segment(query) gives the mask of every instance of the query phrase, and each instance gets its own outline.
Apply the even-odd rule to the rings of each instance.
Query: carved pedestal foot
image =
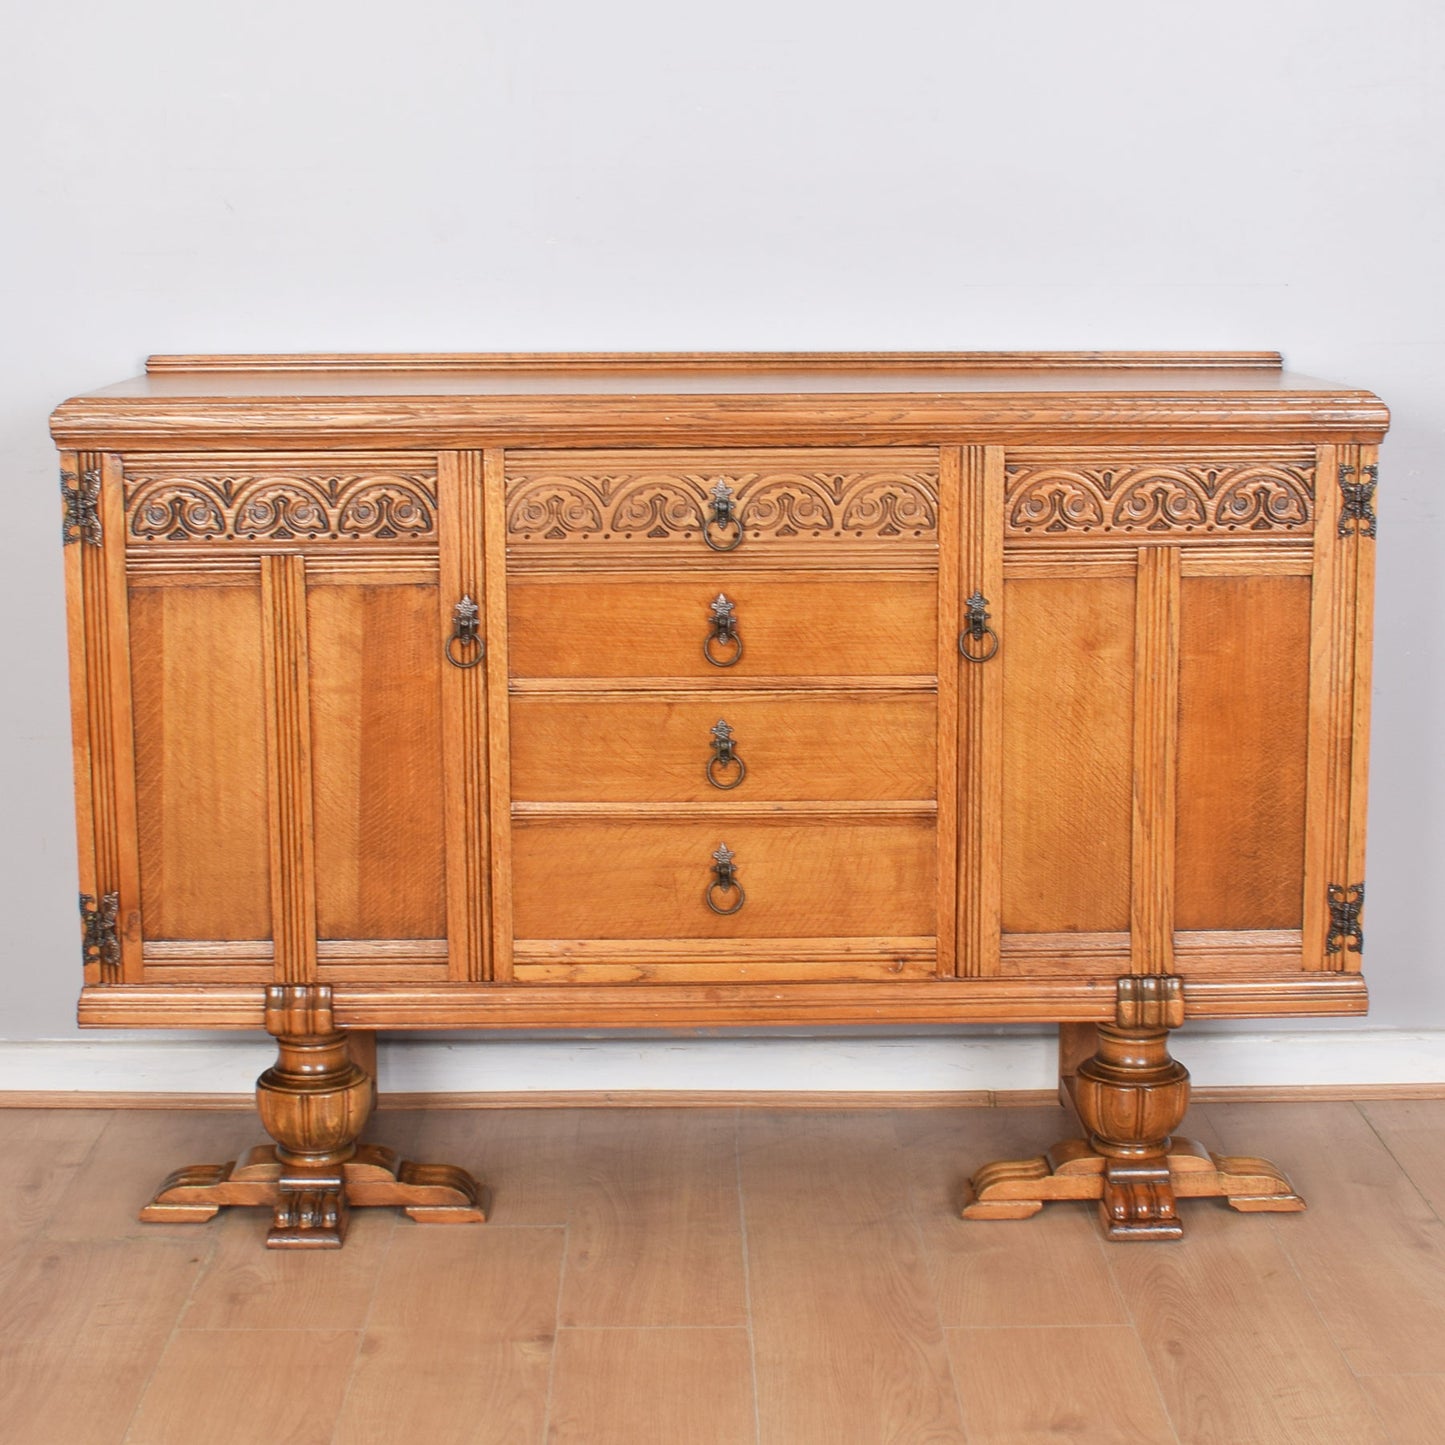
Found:
[[[1047,1201],[1096,1199],[1108,1238],[1120,1241],[1172,1240],[1183,1236],[1176,1202],[1181,1198],[1224,1197],[1235,1210],[1293,1212],[1306,1207],[1285,1176],[1266,1160],[1211,1155],[1199,1142],[1170,1136],[1185,1116],[1189,1093],[1189,1074],[1168,1053],[1168,1031],[1183,1021],[1183,988],[1176,976],[1158,975],[1120,979],[1116,1025],[1099,1025],[1097,1053],[1077,1067],[1072,1096],[1089,1137],[1065,1141],[1040,1157],[987,1164],[970,1179],[961,1211],[969,1219],[1021,1219],[1037,1213]]]
[[[420,1164],[401,1160],[393,1150],[379,1146],[360,1146],[354,1158],[342,1165],[335,1185],[320,1176],[309,1179],[283,1167],[274,1146],[258,1146],[233,1164],[188,1166],[170,1175],[139,1217],[147,1222],[200,1222],[213,1217],[223,1205],[266,1206],[275,1210],[268,1246],[277,1248],[336,1247],[343,1241],[347,1214],[352,1207],[382,1206],[401,1207],[412,1219],[426,1223],[484,1223],[491,1202],[488,1190],[463,1169],[449,1165]]]
[[[348,1056],[346,1036],[333,1026],[330,988],[322,984],[268,988],[265,1024],[278,1041],[278,1062],[258,1079],[257,1100],[262,1122],[277,1144],[255,1148],[235,1164],[189,1166],[170,1175],[139,1217],[148,1222],[200,1222],[229,1205],[270,1206],[274,1217],[266,1243],[273,1248],[337,1248],[343,1244],[351,1207],[395,1205],[419,1222],[480,1222],[486,1219],[488,1192],[460,1167],[402,1162],[391,1149],[356,1144],[374,1101],[374,1080]]]
[[[1215,1156],[1194,1139],[1173,1138],[1162,1175],[1149,1169],[1149,1179],[1119,1177],[1128,1171],[1114,1171],[1118,1186],[1109,1177],[1109,1161],[1082,1139],[1067,1140],[1038,1157],[987,1164],[969,1180],[961,1213],[971,1219],[1023,1219],[1040,1211],[1045,1203],[1060,1200],[1099,1200],[1101,1217],[1112,1239],[1178,1238],[1182,1232],[1175,1205],[1178,1199],[1220,1197],[1240,1212],[1300,1212],[1307,1207],[1283,1173],[1267,1161],[1249,1157]]]

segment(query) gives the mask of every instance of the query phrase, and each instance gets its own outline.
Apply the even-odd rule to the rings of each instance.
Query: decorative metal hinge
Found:
[[[60,480],[61,493],[65,508],[62,525],[63,544],[81,542],[100,548],[103,542],[103,532],[99,509],[101,485],[101,472],[95,468],[87,468],[78,475],[62,470]]]
[[[1365,886],[1362,882],[1354,885],[1329,884],[1327,888],[1330,922],[1325,948],[1326,954],[1363,953],[1363,935],[1361,915],[1365,899]]]
[[[118,930],[119,892],[113,891],[102,894],[98,902],[93,895],[79,894],[79,904],[83,933],[83,964],[88,965],[94,963],[100,966],[102,982],[118,982],[121,962],[121,950]]]
[[[1339,468],[1339,483],[1342,494],[1342,505],[1338,522],[1338,535],[1343,538],[1352,535],[1376,538],[1377,524],[1373,504],[1378,481],[1378,466],[1372,463],[1359,469],[1365,479],[1357,482],[1349,480],[1357,472],[1354,467],[1342,464]]]

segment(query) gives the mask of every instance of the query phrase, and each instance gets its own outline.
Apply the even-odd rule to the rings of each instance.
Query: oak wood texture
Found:
[[[717,1110],[685,1173],[704,1189],[731,1172],[729,1249],[743,1268],[743,1224],[767,1243],[745,1256],[751,1304],[736,1324],[633,1326],[602,1316],[588,1326],[559,1325],[556,1302],[568,1283],[568,1219],[603,1215],[619,1175],[597,1172],[598,1118],[636,1179],[660,1168],[689,1138],[699,1110],[485,1110],[383,1116],[430,1152],[521,1161],[531,1140],[538,1161],[500,1196],[495,1224],[482,1231],[419,1230],[385,1211],[361,1211],[346,1251],[302,1257],[251,1250],[255,1221],[238,1216],[216,1231],[140,1228],[128,1209],[143,1195],[144,1173],[116,1174],[126,1154],[188,1154],[207,1129],[237,1129],[238,1116],[199,1111],[0,1110],[0,1146],[32,1183],[64,1179],[58,1209],[36,1208],[21,1233],[0,1237],[0,1408],[13,1445],[120,1445],[136,1420],[157,1431],[183,1416],[234,1439],[240,1429],[216,1418],[217,1385],[248,1428],[239,1439],[425,1440],[539,1445],[575,1437],[579,1413],[606,1411],[596,1431],[619,1423],[636,1435],[684,1421],[690,1428],[700,1398],[729,1424],[728,1445],[875,1445],[879,1438],[917,1438],[917,1404],[896,1390],[932,1362],[941,1337],[951,1367],[942,1400],[956,1400],[952,1418],[930,1397],[941,1437],[1006,1445],[1036,1438],[1176,1440],[1185,1444],[1435,1441],[1440,1423],[1440,1372],[1409,1373],[1418,1357],[1386,1359],[1391,1372],[1359,1375],[1343,1352],[1377,1331],[1381,1343],[1436,1335],[1429,1279],[1442,1247],[1418,1210],[1444,1172],[1445,1102],[1389,1104],[1402,1117],[1380,1124],[1380,1103],[1214,1107],[1193,1110],[1184,1127],[1216,1150],[1265,1136],[1271,1148],[1298,1158],[1316,1208],[1294,1217],[1231,1216],[1202,1202],[1183,1246],[1168,1250],[1122,1250],[1101,1244],[1083,1211],[1046,1212],[1028,1226],[973,1229],[946,1214],[960,1160],[1028,1152],[1061,1132],[1062,1111],[1055,1107],[833,1111],[805,1119],[786,1111],[748,1111],[758,1128],[734,1132],[732,1108]],[[696,1203],[653,1209],[644,1268],[677,1258]],[[1338,1137],[1348,1150],[1348,1193],[1372,1196],[1370,1207],[1323,1206],[1347,1153],[1316,1142]],[[1335,1279],[1389,1267],[1354,1310]],[[790,1233],[807,1241],[820,1228],[815,1176],[829,1203],[821,1246],[806,1245],[800,1264],[782,1243]],[[880,1278],[857,1315],[814,1307]],[[244,1341],[284,1333],[294,1364]],[[1368,1146],[1362,1110],[1390,1136],[1394,1152]],[[920,1342],[916,1322],[926,1310],[938,1319]],[[1114,1409],[1100,1409],[1100,1386],[1115,1387]],[[278,1397],[314,1382],[306,1403]],[[1408,1264],[1422,1274],[1418,1289],[1398,1272]]]
[[[389,1155],[355,1152],[372,1085],[346,1054],[345,1029],[1045,1020],[1101,1027],[1101,1049],[1072,1075],[1099,1168],[1071,1157],[1049,1188],[1098,1187],[1113,1233],[1173,1233],[1168,1139],[1187,1089],[1164,1038],[1183,1018],[1358,1013],[1373,508],[1385,411],[1370,394],[1287,375],[1273,353],[854,355],[158,358],[144,378],[64,403],[52,420],[62,457],[82,885],[90,907],[81,1013],[84,1023],[254,1027],[270,984],[305,989],[259,1097],[278,1153],[171,1181],[157,1213],[276,1196],[275,1243],[340,1242],[348,1200],[434,1185],[465,1214],[476,1200],[466,1176],[385,1180]],[[1169,1011],[1125,1016],[1119,979],[1164,980]],[[1193,1193],[1207,1174],[1238,1200],[1251,1190],[1186,1149]]]
[[[358,1147],[358,1139],[375,1103],[376,1081],[357,1059],[375,1060],[374,1049],[363,1043],[352,1049],[345,1033],[335,1027],[329,985],[288,984],[267,988],[265,1023],[278,1045],[278,1061],[257,1079],[257,1110],[276,1146],[259,1147],[230,1164],[186,1166],[172,1173],[139,1217],[147,1223],[204,1223],[225,1206],[270,1205],[274,1217],[266,1243],[271,1249],[337,1249],[346,1241],[352,1205],[397,1205],[420,1223],[473,1223],[485,1220],[489,1194],[468,1172],[452,1165],[419,1165],[401,1160],[393,1151],[372,1145]]]

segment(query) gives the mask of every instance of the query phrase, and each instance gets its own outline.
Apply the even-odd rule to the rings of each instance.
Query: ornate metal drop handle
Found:
[[[709,506],[711,514],[703,523],[702,536],[708,546],[717,551],[730,551],[738,547],[744,539],[744,529],[740,511],[735,502],[734,494],[725,479],[720,478],[715,482],[710,495]]]
[[[485,643],[478,634],[480,614],[480,608],[467,594],[453,608],[453,630],[446,643],[445,654],[448,662],[453,666],[464,670],[476,667],[485,657]]]
[[[731,790],[739,786],[746,776],[747,771],[745,763],[735,750],[732,727],[720,718],[711,730],[713,755],[707,762],[705,770],[707,781],[718,790]],[[735,775],[728,780],[729,771],[734,771]]]
[[[999,641],[997,634],[988,624],[991,615],[987,610],[989,600],[977,591],[966,601],[965,629],[959,634],[958,645],[961,655],[970,662],[983,663],[991,659],[998,651]]]
[[[712,853],[714,877],[705,891],[704,898],[707,905],[713,912],[724,916],[737,913],[746,901],[746,894],[737,880],[734,862],[735,856],[724,842]],[[736,899],[729,905],[722,905],[717,899],[736,893]]]
[[[718,667],[729,667],[735,665],[743,656],[743,642],[738,632],[735,604],[722,593],[711,603],[710,631],[703,644],[704,655],[709,663]]]

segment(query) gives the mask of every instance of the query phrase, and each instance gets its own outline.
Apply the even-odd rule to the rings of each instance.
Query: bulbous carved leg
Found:
[[[1078,1068],[1074,1099],[1093,1151],[1102,1158],[1100,1213],[1110,1239],[1168,1239],[1182,1236],[1167,1157],[1174,1129],[1182,1122],[1189,1101],[1189,1072],[1169,1055],[1167,1029],[1099,1026],[1097,1053]]]
[[[242,1160],[222,1166],[191,1166],[172,1174],[140,1216],[145,1221],[191,1222],[209,1219],[224,1205],[271,1205],[274,1221],[266,1242],[272,1248],[335,1248],[343,1244],[351,1206],[394,1205],[420,1222],[480,1222],[486,1218],[487,1192],[468,1172],[450,1165],[420,1165],[400,1160],[392,1150],[357,1143],[375,1102],[375,1081],[349,1054],[346,1035],[334,1026],[329,985],[277,985],[267,989],[266,1027],[277,1039],[278,1061],[257,1080],[257,1102],[261,1120],[276,1145],[254,1149]]]
[[[278,1043],[278,1061],[257,1080],[257,1105],[263,1126],[276,1142],[275,1157],[281,1166],[273,1225],[267,1240],[269,1247],[339,1247],[344,1240],[349,1214],[343,1166],[356,1155],[359,1136],[374,1106],[374,1081],[348,1057],[345,1035],[333,1025],[330,990],[294,985],[268,989],[266,1025]]]
[[[1306,1206],[1279,1169],[1260,1159],[1213,1156],[1196,1141],[1172,1136],[1189,1106],[1189,1072],[1168,1054],[1168,1025],[1182,1021],[1182,993],[1174,980],[1162,977],[1121,981],[1119,1015],[1114,1025],[1098,1025],[1096,1054],[1079,1065],[1073,1080],[1073,1100],[1089,1138],[1064,1141],[1040,1157],[987,1164],[971,1178],[961,1213],[972,1219],[1027,1218],[1048,1202],[1063,1199],[1096,1199],[1108,1238],[1123,1241],[1179,1239],[1183,1232],[1176,1205],[1180,1197],[1222,1197],[1239,1211],[1299,1211]]]

